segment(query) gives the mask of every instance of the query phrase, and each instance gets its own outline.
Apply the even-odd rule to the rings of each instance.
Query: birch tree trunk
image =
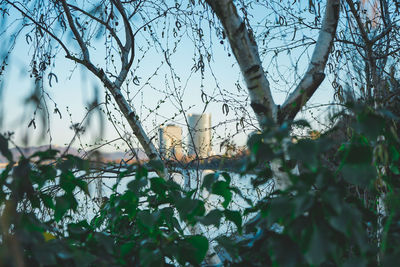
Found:
[[[339,18],[340,0],[327,0],[326,4],[326,8],[322,24],[309,66],[304,76],[294,91],[284,103],[281,107],[276,105],[273,100],[270,87],[262,66],[256,42],[252,33],[246,26],[245,22],[239,16],[235,5],[232,0],[205,0],[213,10],[223,26],[247,87],[251,102],[251,105],[256,115],[261,128],[266,118],[281,123],[285,120],[292,120],[314,93],[325,78],[324,70],[326,65],[336,32],[337,25]]]
[[[340,0],[327,0],[325,12],[318,38],[313,51],[312,57],[307,70],[304,76],[296,88],[284,103],[278,115],[278,122],[282,122],[285,120],[293,120],[296,115],[311,97],[321,84],[325,77],[325,73],[324,72],[336,33],[337,26],[339,18],[340,4]]]
[[[272,97],[270,86],[262,66],[256,42],[252,33],[246,26],[245,22],[239,16],[235,5],[232,0],[205,0],[213,10],[223,26],[247,87],[251,102],[250,104],[256,115],[261,128],[266,120],[272,120],[280,124],[287,120],[293,120],[297,114],[315,92],[325,78],[324,70],[329,56],[335,35],[339,18],[340,4],[340,0],[327,0],[324,17],[317,41],[315,45],[312,57],[305,75],[295,89],[281,107],[276,105]],[[274,177],[274,182],[280,190],[285,190],[290,184],[290,179],[286,173],[279,171],[280,162],[272,162]]]
[[[258,47],[253,35],[247,28],[244,21],[239,16],[235,5],[232,0],[205,0],[215,13],[222,25],[228,38],[232,51],[237,61],[246,84],[251,102],[250,104],[256,115],[261,126],[266,118],[276,120],[277,116],[277,108],[273,100],[269,84],[264,72],[258,51]]]

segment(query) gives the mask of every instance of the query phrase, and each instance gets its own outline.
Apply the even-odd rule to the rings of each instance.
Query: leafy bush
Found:
[[[210,241],[195,229],[200,225],[220,228],[224,221],[232,221],[238,232],[234,235],[220,235],[216,240],[225,265],[256,266],[336,266],[371,265],[394,266],[399,264],[400,254],[400,186],[399,177],[400,143],[395,126],[398,118],[385,111],[375,111],[366,106],[352,105],[350,109],[355,117],[350,126],[350,137],[339,145],[331,139],[333,133],[327,133],[314,140],[301,138],[294,143],[289,131],[293,125],[308,127],[307,122],[301,121],[279,125],[267,122],[265,131],[251,136],[248,142],[250,153],[243,174],[256,173],[252,181],[255,187],[269,182],[274,175],[272,165],[279,163],[279,177],[286,176],[288,180],[287,186],[270,192],[254,205],[240,189],[232,185],[230,176],[227,172],[208,174],[204,179],[201,188],[221,198],[220,206],[206,212],[205,201],[196,190],[186,192],[175,182],[156,177],[149,178],[147,166],[131,165],[121,172],[109,198],[105,199],[100,209],[93,219],[78,221],[74,215],[78,206],[77,191],[89,192],[85,179],[91,171],[91,163],[71,155],[58,156],[58,151],[52,150],[37,153],[28,158],[22,158],[16,163],[12,161],[6,137],[0,135],[0,151],[10,162],[0,175],[1,188],[0,193],[1,224],[0,259],[5,266],[24,264],[31,266],[127,266],[200,265],[205,259]],[[243,212],[232,209],[231,201],[237,196],[243,198],[249,206]],[[134,177],[128,184],[125,192],[119,194],[116,190],[121,178]],[[160,164],[150,161],[148,165],[157,168]],[[296,163],[301,172],[292,171]],[[336,162],[333,166],[327,161]]]
[[[204,259],[209,246],[207,238],[198,234],[190,234],[190,230],[198,221],[205,225],[219,225],[222,217],[232,221],[241,227],[241,216],[239,212],[226,209],[232,197],[229,174],[223,173],[224,181],[218,180],[218,174],[213,174],[207,177],[205,187],[225,199],[220,209],[214,209],[207,214],[202,200],[193,197],[194,191],[184,192],[179,185],[172,181],[167,181],[159,177],[149,178],[147,168],[143,166],[131,165],[119,175],[119,181],[113,187],[113,192],[108,200],[104,202],[97,215],[90,221],[74,221],[74,213],[79,205],[74,193],[81,189],[88,194],[88,186],[84,179],[90,170],[89,162],[71,155],[57,157],[58,150],[51,150],[36,153],[28,158],[21,158],[18,163],[13,162],[5,139],[2,135],[2,152],[11,161],[1,175],[2,240],[0,248],[0,257],[5,266],[25,262],[30,266],[43,265],[88,266],[99,265],[103,266],[126,265],[156,266],[178,264],[199,265]],[[128,189],[121,194],[116,191],[119,182],[124,176],[134,176],[133,180],[127,184]],[[150,162],[151,167],[161,166],[156,162]],[[45,214],[46,220],[40,219]]]
[[[245,212],[254,214],[253,219],[246,224],[245,233],[250,237],[234,243],[230,242],[226,248],[236,263],[257,266],[275,265],[280,266],[355,266],[377,265],[396,266],[400,262],[399,213],[399,160],[400,143],[395,128],[398,119],[384,110],[376,111],[366,106],[352,104],[350,108],[356,118],[350,126],[351,137],[337,148],[332,138],[333,133],[327,133],[316,140],[304,139],[292,142],[289,135],[290,124],[276,125],[271,123],[265,131],[250,138],[249,143],[251,151],[249,167],[264,164],[256,180],[259,185],[266,173],[271,173],[271,167],[266,160],[279,160],[282,166],[281,170],[290,178],[290,184],[285,190],[273,192]],[[300,175],[293,172],[289,159],[300,165]],[[327,157],[338,162],[337,168],[329,168],[326,163]],[[307,122],[301,121],[294,124],[307,126]],[[337,151],[335,155],[329,155],[329,151]]]

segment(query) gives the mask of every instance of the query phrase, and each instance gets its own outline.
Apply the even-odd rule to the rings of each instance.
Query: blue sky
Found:
[[[199,72],[191,74],[191,69],[193,65],[194,46],[190,40],[186,39],[178,46],[178,52],[172,56],[171,62],[180,78],[180,82],[175,78],[175,85],[181,88],[183,95],[183,104],[188,113],[199,113],[203,111],[205,106],[201,99],[201,83],[203,82],[203,89],[209,96],[213,95],[219,98],[230,97],[234,98],[234,94],[245,95],[245,91],[238,92],[236,85],[237,81],[245,88],[240,73],[233,56],[227,56],[230,51],[229,47],[225,42],[222,46],[214,35],[212,67],[219,86],[224,91],[221,95],[211,72],[206,67],[205,80],[201,81]],[[94,97],[94,88],[99,88],[100,96],[100,102],[104,100],[104,90],[97,78],[82,67],[76,66],[65,58],[62,50],[58,55],[51,70],[58,75],[58,83],[53,82],[51,88],[45,78],[45,87],[48,93],[55,102],[62,115],[62,119],[56,114],[51,114],[50,121],[50,130],[53,144],[62,145],[69,143],[74,133],[70,128],[71,122],[75,123],[81,121],[85,113],[85,109]],[[134,107],[144,121],[143,125],[151,137],[157,134],[156,126],[165,121],[165,118],[172,118],[177,111],[175,100],[165,99],[165,92],[160,94],[159,90],[163,91],[174,90],[169,70],[165,65],[163,56],[152,48],[146,53],[141,53],[139,47],[146,42],[142,37],[138,37],[136,59],[133,67],[137,76],[141,77],[139,86],[129,84],[129,91],[137,96],[133,99]],[[29,64],[33,51],[27,46],[22,33],[10,59],[6,75],[2,79],[3,94],[2,101],[4,115],[1,132],[12,130],[16,133],[15,140],[17,144],[22,144],[21,140],[25,134],[31,137],[27,145],[49,144],[48,134],[41,138],[43,126],[38,121],[36,129],[26,127],[33,116],[33,109],[29,110],[24,101],[33,91],[34,87],[33,80],[29,78]],[[234,119],[232,112],[227,116],[222,113],[222,103],[212,103],[207,107],[206,112],[212,113],[213,126],[228,119]],[[93,123],[82,138],[82,144],[92,144],[99,136],[100,125],[95,115]],[[313,97],[313,102],[322,103],[328,102],[333,94],[327,79]],[[278,105],[284,101],[286,94],[280,92],[282,83],[270,81],[275,101]],[[95,44],[96,50],[91,58],[100,63],[105,52],[102,38]],[[119,137],[110,122],[106,121],[103,139],[110,140]],[[290,57],[297,58],[295,51],[292,55],[284,56],[279,60],[280,69],[290,71],[291,64]],[[218,136],[227,136],[235,131],[235,123],[216,128]],[[235,137],[235,142],[242,146],[246,141],[246,132]],[[150,80],[151,86],[144,86],[145,81],[150,77],[159,66],[162,66],[157,75]],[[163,98],[167,101],[157,110],[157,114],[149,114],[149,110],[155,109]],[[184,123],[183,116],[179,115],[175,118],[174,123]],[[55,107],[52,103],[48,102],[50,114]],[[113,146],[105,146],[104,150],[115,150]],[[299,68],[307,66],[305,58]],[[120,140],[115,146],[124,145]],[[267,66],[269,62],[267,58],[263,64]],[[144,56],[141,62],[136,61]],[[67,107],[71,115],[69,118]],[[78,146],[79,142],[73,145]]]

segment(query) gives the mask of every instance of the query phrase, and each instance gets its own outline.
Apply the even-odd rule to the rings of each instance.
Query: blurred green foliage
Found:
[[[354,119],[348,125],[349,138],[340,142],[333,140],[334,133],[325,133],[315,139],[301,139],[294,142],[290,134],[293,125],[308,127],[307,121],[300,121],[278,125],[268,121],[265,132],[253,134],[248,141],[250,152],[242,176],[256,172],[252,181],[254,187],[268,183],[273,175],[271,161],[280,163],[279,171],[290,179],[286,188],[273,191],[254,204],[239,188],[232,185],[229,173],[212,173],[204,177],[201,188],[221,198],[220,205],[206,212],[205,201],[195,190],[187,192],[174,182],[157,177],[149,178],[148,167],[156,168],[163,165],[153,161],[144,166],[131,165],[121,172],[110,197],[104,200],[98,213],[90,220],[74,221],[74,214],[78,206],[77,191],[89,193],[85,175],[90,172],[91,163],[71,155],[59,155],[57,150],[39,152],[27,158],[21,157],[18,162],[13,162],[6,137],[0,135],[0,152],[10,161],[0,176],[0,208],[1,216],[0,261],[3,266],[18,266],[21,262],[28,266],[137,266],[202,265],[211,242],[201,234],[191,234],[190,228],[196,225],[213,226],[220,229],[227,220],[236,225],[237,233],[229,236],[222,234],[216,238],[219,252],[223,251],[224,266],[400,266],[400,170],[400,142],[397,133],[398,118],[386,110],[374,110],[365,105],[351,104],[348,109]],[[232,209],[232,198],[241,197],[248,205],[244,212]],[[126,192],[118,193],[116,189],[121,180],[126,177],[135,177],[128,183]],[[300,171],[292,171],[296,163]]]

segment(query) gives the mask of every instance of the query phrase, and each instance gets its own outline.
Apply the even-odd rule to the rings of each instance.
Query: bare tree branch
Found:
[[[318,39],[314,49],[309,67],[304,76],[295,90],[284,103],[279,111],[278,117],[278,121],[281,122],[288,119],[292,120],[304,105],[308,101],[325,78],[324,70],[330,53],[334,38],[336,34],[336,30],[339,18],[340,4],[340,0],[327,0],[325,13]]]
[[[126,41],[122,51],[121,52],[121,58],[122,62],[121,66],[121,70],[118,76],[115,81],[115,86],[119,88],[125,80],[128,74],[129,69],[132,65],[135,55],[134,40],[134,36],[130,23],[123,7],[120,1],[118,0],[113,0],[114,3],[116,7],[120,13],[122,17],[124,22],[125,34]],[[130,52],[130,57],[128,62],[128,56]]]
[[[121,71],[115,81],[113,82],[108,78],[103,69],[94,66],[89,57],[89,53],[86,45],[85,45],[81,36],[77,30],[68,6],[64,0],[62,2],[65,13],[66,12],[69,24],[82,50],[85,59],[77,59],[69,54],[66,57],[73,60],[78,63],[82,64],[102,81],[104,85],[110,92],[113,96],[117,104],[130,126],[134,134],[143,148],[150,160],[161,160],[161,159],[154,145],[147,135],[142,126],[138,116],[128,103],[126,99],[122,94],[120,88],[126,78],[134,58],[134,46],[132,30],[123,8],[119,0],[114,1],[118,10],[124,19],[124,22],[126,34],[126,42],[123,50],[121,51],[123,55]],[[167,177],[167,170],[165,167],[163,172],[159,172],[158,175],[162,177]],[[130,51],[131,55],[128,62],[127,58]]]
[[[116,33],[112,27],[107,23],[99,18],[80,8],[74,5],[70,4],[67,5],[73,9],[78,11],[104,26],[109,31],[111,35],[116,41],[118,46],[121,50],[121,51],[123,50],[123,46],[121,41],[118,37]]]
[[[370,39],[369,41],[368,35],[366,31],[359,15],[359,13],[356,9],[352,0],[346,0],[347,3],[350,8],[350,10],[354,17],[356,21],[358,27],[360,31],[361,35],[363,39],[366,44],[369,43]]]
[[[84,60],[86,61],[90,61],[90,57],[88,49],[77,29],[74,22],[69,8],[65,0],[61,0],[61,1],[64,11],[66,14],[69,25],[82,51]]]
[[[43,25],[35,20],[34,18],[17,6],[14,2],[7,0],[5,1],[12,6],[26,18],[28,19],[38,27],[47,33],[53,39],[60,45],[68,57],[73,58],[69,50],[63,42],[53,33]]]
[[[268,81],[265,75],[259,55],[258,48],[251,31],[239,16],[232,0],[215,0],[217,1],[206,0],[208,4],[219,18],[226,32],[233,52],[237,60],[246,83],[251,101],[251,105],[257,116],[259,122],[261,125],[266,118],[271,119],[280,123],[284,120],[294,118],[301,108],[309,99],[322,82],[325,76],[324,71],[336,32],[337,25],[339,17],[340,0],[327,0],[325,15],[319,35],[308,70],[303,78],[295,90],[279,110],[274,103]]]

